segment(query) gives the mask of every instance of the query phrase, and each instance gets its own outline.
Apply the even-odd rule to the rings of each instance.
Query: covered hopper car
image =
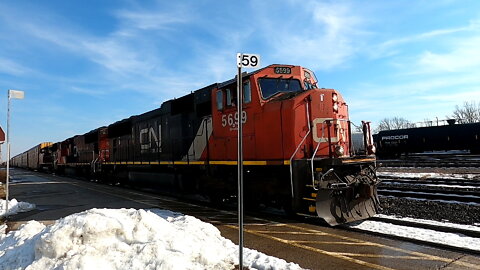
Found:
[[[366,149],[361,156],[353,154],[348,106],[338,91],[331,89],[318,88],[314,72],[300,66],[282,65],[271,65],[253,72],[243,74],[243,112],[238,116],[236,105],[236,79],[210,85],[179,98],[166,101],[157,109],[119,121],[109,125],[52,145],[51,150],[55,157],[52,166],[57,172],[81,174],[101,180],[136,184],[147,182],[171,193],[201,195],[215,202],[222,202],[237,195],[237,141],[238,120],[243,122],[245,200],[248,205],[272,205],[300,215],[319,216],[332,225],[367,218],[377,212],[378,201],[376,187],[378,183],[373,143],[369,123],[363,123],[363,140]]]

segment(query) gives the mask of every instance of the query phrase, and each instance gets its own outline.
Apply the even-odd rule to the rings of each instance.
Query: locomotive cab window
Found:
[[[227,88],[226,90],[225,88],[226,107],[235,107],[237,102],[237,91],[235,87],[235,89]],[[243,104],[247,104],[251,102],[251,92],[250,83],[248,80],[247,82],[243,84]]]
[[[236,90],[229,89],[224,90],[226,91],[226,106],[233,107],[234,107],[237,102],[237,95]]]
[[[232,93],[230,89],[226,89],[226,105],[228,106],[232,106],[232,103],[234,104],[234,102],[232,102],[232,98]]]
[[[313,72],[306,69],[304,69],[304,86],[305,90],[317,89],[316,81],[317,83],[317,80],[314,73]]]
[[[278,93],[295,92],[299,92],[303,90],[299,81],[295,79],[272,78],[260,78],[259,83],[263,99],[267,99],[273,96]]]
[[[251,92],[250,83],[248,80],[243,86],[243,102],[246,104],[251,102]]]
[[[218,90],[216,94],[216,98],[217,110],[223,110],[223,94],[222,90]]]

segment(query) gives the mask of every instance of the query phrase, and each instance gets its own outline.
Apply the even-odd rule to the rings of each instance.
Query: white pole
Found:
[[[237,103],[238,105],[237,110],[238,118],[237,116],[238,126],[238,209],[239,231],[239,269],[243,269],[243,244],[244,240],[243,229],[243,135],[243,131],[242,114],[243,112],[242,83],[241,64],[238,68],[237,83]]]
[[[9,216],[8,215],[8,211],[9,189],[9,175],[10,155],[10,144],[9,142],[10,138],[9,134],[10,130],[9,124],[10,126],[10,90],[8,90],[8,94],[7,117],[7,126],[6,139],[7,151],[6,170],[6,198],[5,217]]]
[[[237,107],[238,139],[238,212],[239,234],[239,269],[243,269],[243,256],[244,234],[243,228],[244,224],[243,193],[244,193],[243,172],[243,123],[242,119],[243,111],[243,98],[242,67],[249,67],[254,68],[260,65],[260,59],[259,55],[249,54],[237,53],[237,65],[238,69],[237,82],[237,101],[238,107]]]

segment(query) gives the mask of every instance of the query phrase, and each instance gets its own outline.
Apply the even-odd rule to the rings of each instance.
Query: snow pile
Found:
[[[238,247],[229,240],[222,237],[218,229],[193,217],[163,210],[107,209],[91,209],[59,220],[54,224],[47,227],[35,221],[30,221],[19,229],[1,237],[0,248],[0,269],[12,269],[29,267],[29,269],[154,269],[233,269],[238,262]],[[296,264],[287,262],[250,249],[244,249],[244,263],[254,269],[302,269]]]
[[[441,232],[433,230],[397,225],[389,223],[369,220],[365,220],[360,223],[350,224],[348,226],[356,229],[373,232],[391,235],[435,243],[437,243],[480,251],[480,239],[478,238],[465,236],[460,234]],[[462,226],[457,224],[458,225],[454,226],[458,228]],[[409,220],[418,221],[415,219],[411,219]],[[423,223],[427,223],[425,219]],[[435,222],[430,223],[435,225]]]
[[[24,202],[19,202],[15,199],[13,199],[8,201],[8,216],[16,214],[20,212],[25,212],[30,211],[36,208],[37,207],[33,204],[28,203]],[[6,200],[0,200],[0,218],[5,216],[6,215],[5,210],[6,212]]]
[[[380,214],[378,214],[374,216],[387,219],[398,220],[419,223],[432,225],[441,226],[460,229],[475,231],[476,231],[480,232],[480,224],[468,225],[466,225],[454,223],[442,221],[438,221],[422,219],[418,219],[409,217],[401,217],[386,215]]]

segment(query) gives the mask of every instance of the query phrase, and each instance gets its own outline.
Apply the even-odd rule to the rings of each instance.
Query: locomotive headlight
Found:
[[[336,155],[340,157],[341,156],[343,156],[345,151],[343,146],[338,145],[336,146],[335,147],[335,151]]]
[[[333,110],[337,112],[338,112],[338,103],[334,103],[333,106]]]
[[[333,93],[332,96],[332,100],[335,102],[339,101],[338,100],[338,95],[335,93]]]

